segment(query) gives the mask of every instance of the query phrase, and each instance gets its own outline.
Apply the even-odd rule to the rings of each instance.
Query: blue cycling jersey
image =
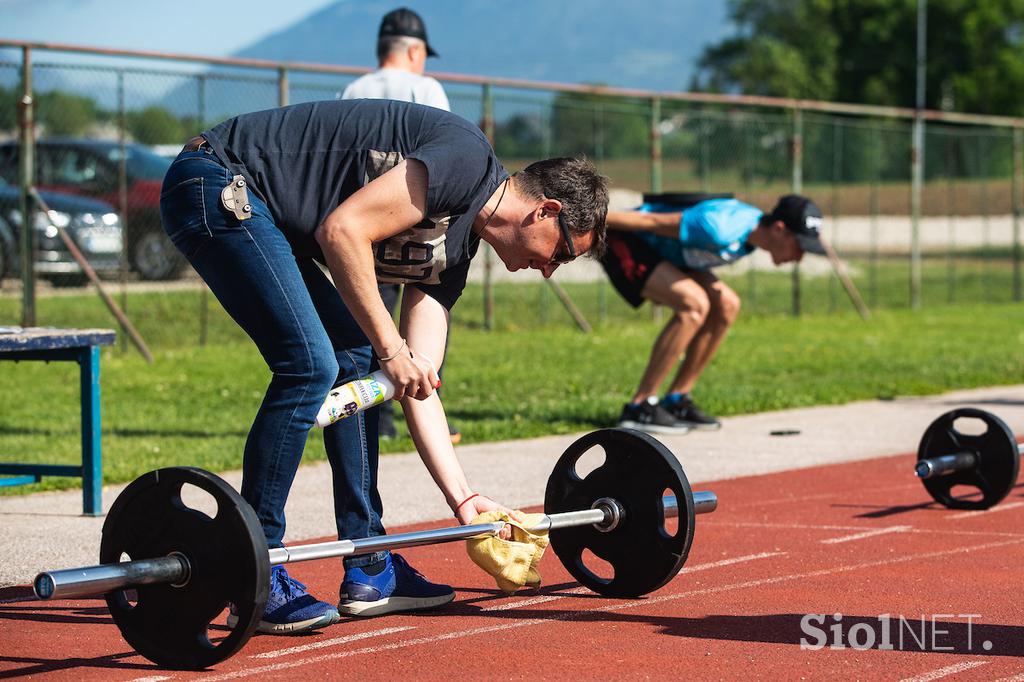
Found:
[[[680,225],[678,239],[664,237],[645,232],[636,233],[665,259],[681,269],[704,270],[731,263],[751,253],[756,248],[747,244],[748,235],[756,228],[763,213],[760,209],[734,199],[713,199],[698,203],[683,210]],[[679,207],[654,203],[644,203],[639,210],[649,212],[677,212]]]

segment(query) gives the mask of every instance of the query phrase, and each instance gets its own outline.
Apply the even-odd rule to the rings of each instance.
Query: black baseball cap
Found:
[[[788,229],[794,233],[803,251],[826,256],[826,251],[821,239],[820,230],[823,222],[821,210],[814,202],[807,198],[799,195],[787,195],[780,198],[776,206],[767,217],[770,222],[779,221],[783,222]]]
[[[394,37],[409,37],[423,40],[426,46],[428,56],[435,57],[439,54],[432,48],[427,38],[425,25],[421,17],[413,10],[403,7],[390,12],[383,17],[379,30],[378,39]]]

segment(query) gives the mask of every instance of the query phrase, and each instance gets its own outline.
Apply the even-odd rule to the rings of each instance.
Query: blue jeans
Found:
[[[297,257],[264,203],[249,189],[252,216],[242,221],[221,204],[220,191],[232,182],[232,175],[206,146],[195,152],[182,152],[172,164],[164,180],[160,204],[163,224],[168,236],[206,282],[223,307],[256,344],[273,375],[245,442],[242,494],[255,510],[271,548],[281,547],[285,529],[284,505],[317,413],[330,389],[377,369],[368,340],[347,309],[336,290],[312,259]],[[336,522],[340,539],[385,534],[381,521],[382,505],[377,489],[378,415],[374,408],[324,429],[325,448],[332,468]],[[346,565],[363,566],[384,557],[379,554],[346,559]]]

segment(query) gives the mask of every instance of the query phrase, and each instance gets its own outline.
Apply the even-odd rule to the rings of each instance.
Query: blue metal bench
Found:
[[[102,515],[102,472],[100,394],[100,346],[112,344],[116,338],[113,330],[93,329],[78,330],[72,329],[0,327],[0,360],[29,361],[74,361],[79,364],[80,372],[82,460],[81,466],[20,463],[0,463],[0,474],[14,477],[0,480],[0,485],[5,486],[39,482],[42,476],[70,476],[83,478],[83,514],[94,516]]]

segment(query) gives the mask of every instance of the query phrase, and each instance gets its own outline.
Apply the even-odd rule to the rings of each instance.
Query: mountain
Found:
[[[531,0],[498,3],[492,0],[411,0],[405,4],[423,17],[431,44],[441,55],[428,61],[428,71],[575,83],[596,83],[641,89],[682,90],[688,86],[695,62],[705,45],[716,42],[732,30],[726,16],[727,0]],[[277,60],[300,61],[376,67],[375,44],[380,19],[385,13],[401,5],[401,0],[382,2],[378,0],[340,0],[238,51],[235,56]]]

